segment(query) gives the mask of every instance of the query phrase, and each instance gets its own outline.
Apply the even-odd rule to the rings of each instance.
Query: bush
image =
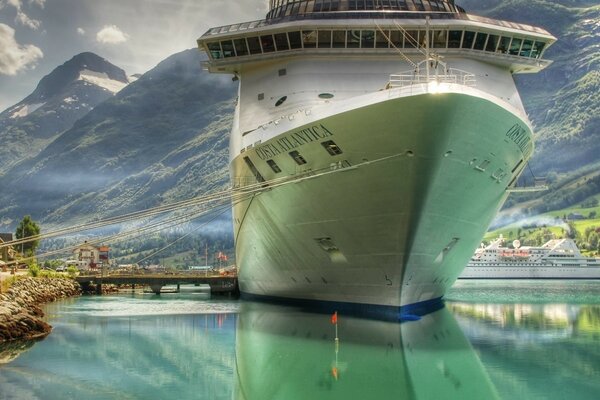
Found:
[[[29,265],[29,274],[33,277],[37,277],[40,273],[40,267],[35,263],[33,263]]]
[[[75,266],[71,265],[67,267],[67,272],[69,276],[73,278],[77,275],[78,271],[78,270]]]

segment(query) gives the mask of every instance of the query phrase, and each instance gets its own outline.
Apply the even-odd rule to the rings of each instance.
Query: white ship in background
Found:
[[[556,39],[546,31],[537,27],[469,15],[452,0],[350,1],[272,0],[266,19],[209,29],[197,42],[209,57],[206,67],[210,72],[232,74],[239,83],[239,94],[230,140],[230,166],[232,183],[238,194],[232,205],[240,290],[243,296],[307,304],[334,310],[367,313],[394,319],[436,308],[445,292],[458,277],[533,151],[532,131],[511,74],[537,72],[550,64],[541,56]]]
[[[486,247],[482,247],[477,250],[460,277],[460,279],[600,279],[600,259],[596,258],[584,257],[572,239],[552,239],[540,247],[521,246],[518,240],[513,241],[513,248],[504,247],[504,238],[501,236]]]

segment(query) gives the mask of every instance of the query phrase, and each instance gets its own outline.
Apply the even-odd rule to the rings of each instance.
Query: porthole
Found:
[[[414,155],[413,151],[409,150],[407,150],[405,154],[409,157],[413,157]]]
[[[280,106],[282,104],[287,100],[287,96],[284,96],[277,100],[277,102],[275,104],[276,107]]]
[[[330,99],[334,97],[334,95],[330,93],[322,93],[318,95],[319,98],[324,99]]]

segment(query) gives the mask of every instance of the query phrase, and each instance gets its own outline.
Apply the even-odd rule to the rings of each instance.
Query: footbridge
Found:
[[[238,289],[237,276],[233,275],[225,276],[220,275],[180,274],[168,274],[163,273],[159,274],[110,274],[80,275],[75,278],[84,290],[95,284],[97,293],[102,293],[102,285],[106,284],[119,285],[131,285],[133,288],[136,285],[145,286],[149,286],[154,293],[160,294],[162,287],[166,285],[172,285],[193,284],[197,285],[202,284],[206,284],[210,286],[211,294],[238,294]]]

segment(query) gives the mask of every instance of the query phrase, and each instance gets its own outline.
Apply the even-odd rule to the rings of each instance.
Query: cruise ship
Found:
[[[475,252],[459,279],[600,279],[600,259],[596,258],[584,257],[575,243],[572,239],[554,239],[550,240],[540,247],[528,246],[521,247],[519,240],[514,240],[512,248],[504,247],[504,237],[500,237],[491,242],[487,247],[480,247]]]
[[[550,64],[542,55],[556,39],[542,28],[471,15],[451,0],[343,1],[272,0],[266,19],[211,28],[198,39],[198,46],[209,55],[204,68],[213,73],[229,74],[240,84],[230,141],[230,174],[234,190],[233,211],[235,247],[241,295],[248,298],[279,301],[393,319],[424,313],[438,306],[445,292],[462,272],[490,223],[531,156],[534,147],[531,126],[514,83],[512,74],[537,72]]]

